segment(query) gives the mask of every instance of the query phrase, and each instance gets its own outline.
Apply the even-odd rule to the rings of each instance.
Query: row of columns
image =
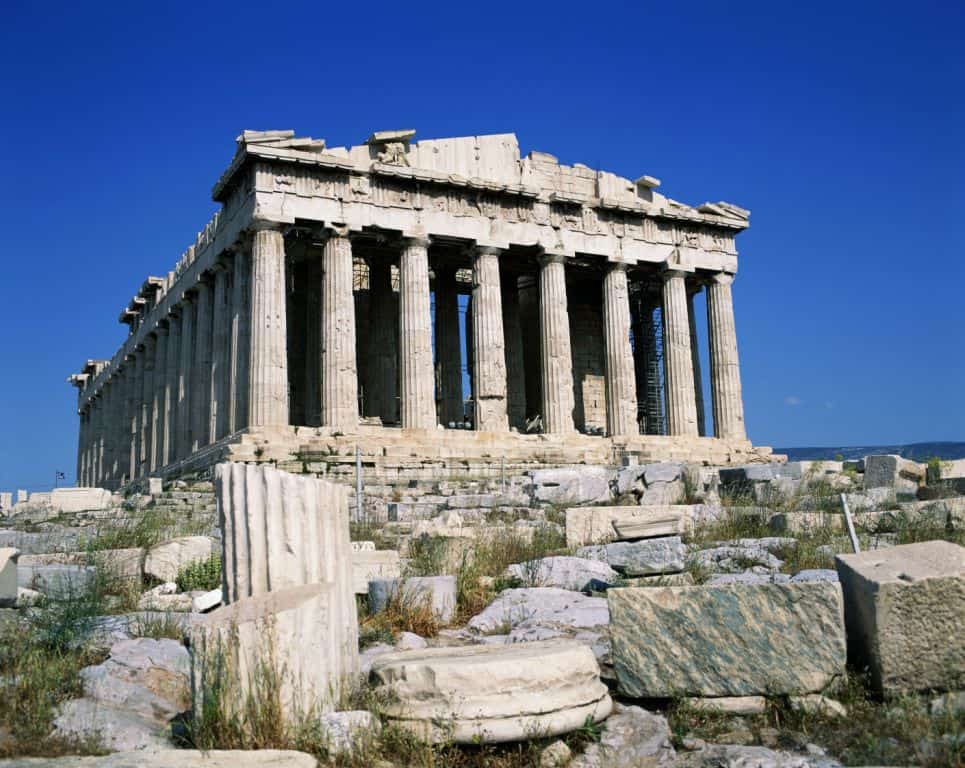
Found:
[[[284,236],[277,227],[256,228],[246,245],[228,254],[197,283],[128,357],[81,412],[78,478],[86,485],[109,484],[155,472],[246,426],[285,426],[289,424],[287,296]],[[374,409],[384,417],[394,411],[396,359],[402,428],[429,429],[463,415],[455,272],[441,268],[436,275],[436,354],[441,401],[437,412],[427,238],[405,238],[399,258],[399,294],[397,355],[378,357],[375,376],[384,380]],[[472,248],[472,290],[466,322],[476,430],[504,432],[526,414],[519,293],[500,273],[500,249],[480,246]],[[318,394],[321,426],[352,429],[359,423],[352,243],[345,229],[328,229],[321,258]],[[543,254],[538,273],[539,365],[543,429],[552,435],[574,432],[574,384],[564,256]],[[669,270],[662,277],[666,434],[703,435],[700,375],[692,302],[684,272]],[[603,280],[603,310],[608,434],[637,435],[637,391],[641,374],[630,341],[631,312],[626,265],[609,264]],[[714,422],[717,437],[743,439],[744,431],[730,275],[720,273],[709,281],[707,298]],[[371,324],[376,334],[393,325],[384,314],[392,290],[389,264],[373,262],[370,270]]]

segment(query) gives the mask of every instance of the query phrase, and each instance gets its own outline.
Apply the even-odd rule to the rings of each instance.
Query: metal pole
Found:
[[[847,527],[854,553],[860,553],[860,547],[847,501],[844,493],[840,494],[840,495],[843,506]]]

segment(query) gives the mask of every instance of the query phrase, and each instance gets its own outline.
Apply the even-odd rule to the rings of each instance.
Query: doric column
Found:
[[[746,440],[746,431],[743,413],[741,385],[731,286],[733,275],[725,273],[717,273],[709,284],[707,300],[713,409],[715,435],[720,438]]]
[[[95,486],[99,480],[100,476],[100,453],[101,419],[102,411],[100,397],[96,396],[91,399],[90,411],[91,409],[91,457],[90,486]]]
[[[356,430],[359,421],[358,400],[358,375],[356,355],[356,329],[353,287],[353,261],[351,241],[346,230],[331,231],[325,242],[322,253],[320,363],[321,425]]]
[[[211,383],[212,335],[212,288],[207,279],[202,279],[196,284],[195,347],[195,355],[192,385],[191,410],[192,416],[192,452],[208,444],[210,436]]]
[[[106,485],[113,488],[116,484],[119,448],[117,436],[122,423],[119,412],[123,413],[123,395],[119,372],[114,370],[107,384],[108,401],[105,451],[106,449],[104,478]]]
[[[366,396],[370,406],[367,412],[380,417],[385,424],[394,424],[399,420],[397,395],[398,379],[398,310],[391,280],[391,265],[388,259],[373,257],[369,259],[370,329],[368,341],[368,363],[367,367],[369,380]]]
[[[212,295],[212,306],[211,359],[208,377],[209,388],[208,443],[214,443],[227,433],[228,409],[226,400],[227,396],[227,361],[230,351],[230,333],[229,274],[224,264],[217,263],[214,269]]]
[[[240,245],[233,250],[231,293],[231,314],[228,404],[229,408],[228,432],[233,433],[248,425],[248,403],[247,398],[249,361],[250,357],[250,312],[250,284],[251,266],[250,257],[247,247]]]
[[[181,461],[191,454],[193,441],[192,431],[193,427],[191,412],[193,370],[195,366],[195,324],[196,310],[193,294],[185,294],[180,306],[181,323],[180,344],[180,361],[177,385],[177,420],[178,429],[174,443],[176,447],[176,458]]]
[[[253,232],[250,279],[250,321],[248,387],[248,426],[287,426],[289,422],[285,251],[283,234],[277,227],[264,226]]]
[[[540,348],[542,389],[542,414],[545,432],[550,434],[569,433],[574,431],[573,411],[574,399],[571,345],[567,300],[564,256],[546,253],[541,259],[539,279]]]
[[[477,431],[501,432],[508,429],[506,393],[506,368],[499,263],[499,249],[486,247],[476,247],[473,258],[472,314],[474,365],[474,426]]]
[[[697,417],[698,435],[706,436],[705,413],[701,368],[695,311],[694,310],[694,299],[701,289],[700,284],[694,283],[687,286],[688,315],[695,393],[695,401]]]
[[[469,398],[473,405],[473,411],[475,408],[475,391],[476,383],[474,375],[475,354],[474,352],[473,307],[472,309],[473,300],[471,291],[466,303],[464,329],[465,337],[466,361],[466,371],[469,384]]]
[[[403,428],[429,429],[436,426],[433,379],[430,296],[428,272],[428,238],[406,238],[400,260],[400,289],[399,334],[401,421]]]
[[[451,267],[435,268],[435,342],[437,378],[438,420],[446,427],[452,422],[463,422],[462,371],[458,301],[458,296],[455,278],[455,269]]]
[[[168,329],[165,325],[159,324],[156,333],[157,338],[155,355],[154,390],[152,406],[152,415],[151,446],[149,461],[149,472],[155,472],[163,465],[161,456],[164,428],[164,400],[167,382]]]
[[[152,333],[145,337],[142,353],[140,405],[141,409],[138,468],[139,475],[146,475],[150,473],[150,452],[153,429],[153,404],[155,392],[154,381],[154,370],[156,346],[156,338]]]
[[[501,272],[501,298],[505,347],[507,413],[509,426],[522,430],[525,425],[526,410],[525,367],[523,352],[523,341],[517,281],[516,275]]]
[[[630,343],[630,311],[626,264],[611,264],[603,278],[603,313],[606,359],[607,427],[609,435],[633,435],[639,432],[636,419],[636,396],[633,353]]]
[[[163,426],[159,443],[160,449],[158,464],[163,467],[175,460],[175,442],[178,432],[177,408],[178,390],[178,376],[180,365],[180,336],[181,322],[179,313],[174,312],[168,316],[168,328],[167,349],[162,408],[164,413]]]
[[[100,474],[98,486],[106,486],[110,475],[111,451],[110,439],[111,435],[111,409],[112,387],[109,380],[106,380],[101,389],[100,402],[102,411],[101,416],[100,461]]]
[[[670,270],[664,273],[663,297],[664,369],[667,428],[668,435],[689,436],[698,436],[692,356],[685,280],[686,272]]]
[[[79,486],[86,486],[86,444],[87,422],[87,408],[81,403],[78,408],[78,441],[76,471],[76,484]]]
[[[127,367],[128,371],[126,393],[127,431],[129,436],[128,451],[128,458],[125,469],[125,474],[128,481],[133,480],[137,475],[139,463],[139,432],[141,408],[140,399],[142,388],[141,375],[141,352],[135,351],[127,359]]]

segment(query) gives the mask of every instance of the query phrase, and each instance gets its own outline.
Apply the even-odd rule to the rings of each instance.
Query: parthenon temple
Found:
[[[644,174],[634,181],[535,151],[522,158],[515,134],[416,141],[408,130],[375,132],[362,146],[328,148],[324,140],[296,137],[292,131],[245,131],[211,196],[221,207],[167,275],[147,278],[119,316],[130,333],[110,360],[91,360],[69,380],[79,389],[78,485],[114,487],[136,478],[202,470],[221,460],[354,464],[357,451],[370,467],[428,466],[472,471],[493,466],[620,461],[623,456],[727,463],[765,460],[770,449],[752,447],[745,432],[731,285],[738,267],[735,238],[749,223],[749,211],[723,201],[690,207],[660,194],[658,180]],[[699,338],[705,332],[710,370],[701,372]],[[706,322],[695,314],[694,296],[705,291]]]

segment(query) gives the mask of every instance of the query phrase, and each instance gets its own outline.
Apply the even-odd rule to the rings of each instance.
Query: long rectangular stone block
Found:
[[[608,590],[613,664],[621,693],[636,698],[663,698],[677,696],[737,696],[798,694],[821,691],[845,671],[846,653],[841,587],[834,583],[805,583],[692,587],[620,588]]]
[[[881,691],[892,692],[907,690],[952,690],[965,688],[965,548],[946,541],[930,541],[836,557],[836,564],[844,595],[849,657],[854,665],[870,670],[873,684]]]
[[[50,494],[50,506],[59,511],[69,513],[106,509],[111,506],[111,492],[101,488],[78,488],[56,488]]]
[[[691,509],[690,505],[667,505],[663,506],[600,506],[572,507],[566,510],[566,530],[567,546],[572,547],[628,539],[678,535],[685,532],[687,520]]]

